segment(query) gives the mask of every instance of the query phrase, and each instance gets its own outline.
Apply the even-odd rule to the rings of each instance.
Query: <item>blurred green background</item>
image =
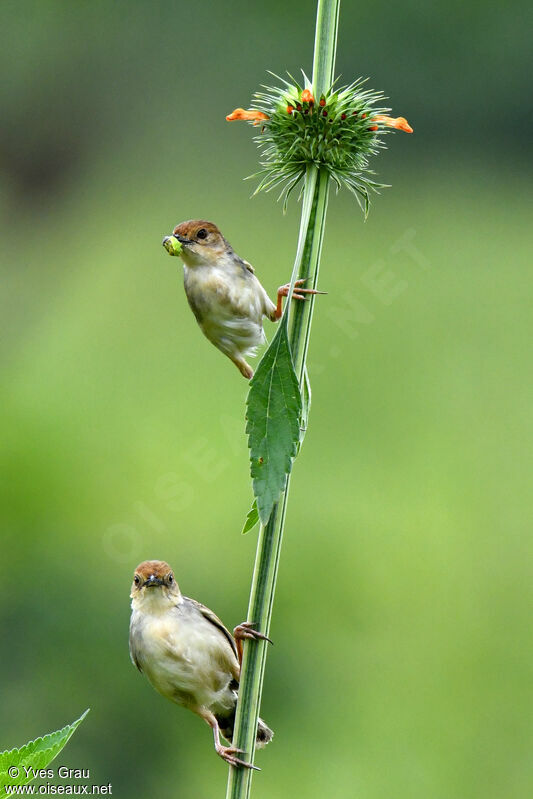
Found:
[[[2,558],[1,750],[74,720],[88,705],[93,710],[58,762],[91,770],[91,783],[113,783],[113,796],[205,799],[225,795],[226,767],[213,752],[210,731],[199,719],[161,699],[130,664],[127,650],[131,571],[144,558],[164,558],[173,565],[183,591],[213,608],[231,628],[245,617],[257,534],[239,535],[251,497],[243,419],[246,385],[233,366],[203,338],[185,301],[179,261],[166,255],[160,241],[183,218],[214,219],[241,255],[251,261],[271,294],[290,276],[300,210],[293,200],[285,217],[271,195],[249,199],[257,158],[249,127],[223,120],[235,106],[246,106],[268,70],[311,70],[315,2],[69,2],[3,2],[1,6],[0,232],[2,247]],[[257,761],[264,771],[254,778],[254,799],[294,796],[381,799],[524,799],[532,794],[531,506],[531,215],[530,8],[525,1],[502,7],[453,2],[378,3],[342,3],[337,67],[346,82],[363,73],[390,96],[394,114],[406,115],[416,134],[389,136],[389,149],[374,165],[381,179],[392,184],[375,202],[367,223],[347,194],[331,197],[321,273],[321,288],[310,352],[313,403],[311,425],[294,473],[261,713],[277,735]]]

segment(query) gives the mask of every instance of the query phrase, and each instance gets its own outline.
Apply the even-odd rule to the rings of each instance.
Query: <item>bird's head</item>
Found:
[[[210,265],[216,263],[224,253],[231,249],[218,228],[214,223],[204,220],[190,220],[178,224],[174,229],[172,236],[168,236],[163,239],[163,245],[171,255],[179,254],[188,266]]]
[[[166,562],[157,560],[143,561],[136,569],[133,578],[131,593],[132,603],[138,607],[149,603],[150,605],[157,604],[175,603],[181,597],[181,593],[170,566]]]

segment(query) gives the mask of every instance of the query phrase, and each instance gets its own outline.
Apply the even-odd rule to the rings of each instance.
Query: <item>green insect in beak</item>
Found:
[[[182,249],[182,245],[179,241],[174,235],[170,235],[165,237],[162,242],[163,246],[171,256],[179,256]]]

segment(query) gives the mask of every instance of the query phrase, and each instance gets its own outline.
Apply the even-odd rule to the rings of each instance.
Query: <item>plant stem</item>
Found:
[[[318,0],[317,7],[317,16],[315,34],[313,72],[312,83],[317,98],[333,84],[334,74],[340,6],[340,0]]]
[[[258,540],[247,619],[253,622],[257,629],[268,635],[269,631],[287,506],[290,480],[289,475],[284,493],[274,507],[268,523],[260,529]],[[314,165],[309,165],[306,173],[298,244],[292,280],[312,277],[313,289],[317,285],[328,198],[329,176]],[[267,646],[265,641],[246,641],[245,644],[233,741],[233,745],[245,752],[248,760],[253,763],[257,723],[261,698]],[[313,88],[316,98],[333,82],[340,0],[318,0],[313,73]],[[306,362],[315,297],[311,295],[311,301],[295,303],[291,311],[290,341],[294,364],[302,392],[306,391]],[[227,788],[226,799],[249,799],[253,770],[230,767]]]

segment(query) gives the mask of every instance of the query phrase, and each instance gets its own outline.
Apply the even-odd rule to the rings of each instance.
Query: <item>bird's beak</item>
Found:
[[[177,256],[180,254],[182,247],[181,241],[174,234],[169,236],[165,236],[162,242],[162,244],[167,251],[171,256]]]
[[[151,574],[145,581],[143,587],[150,587],[159,586],[163,584],[163,581],[159,578],[155,577],[155,575]]]

